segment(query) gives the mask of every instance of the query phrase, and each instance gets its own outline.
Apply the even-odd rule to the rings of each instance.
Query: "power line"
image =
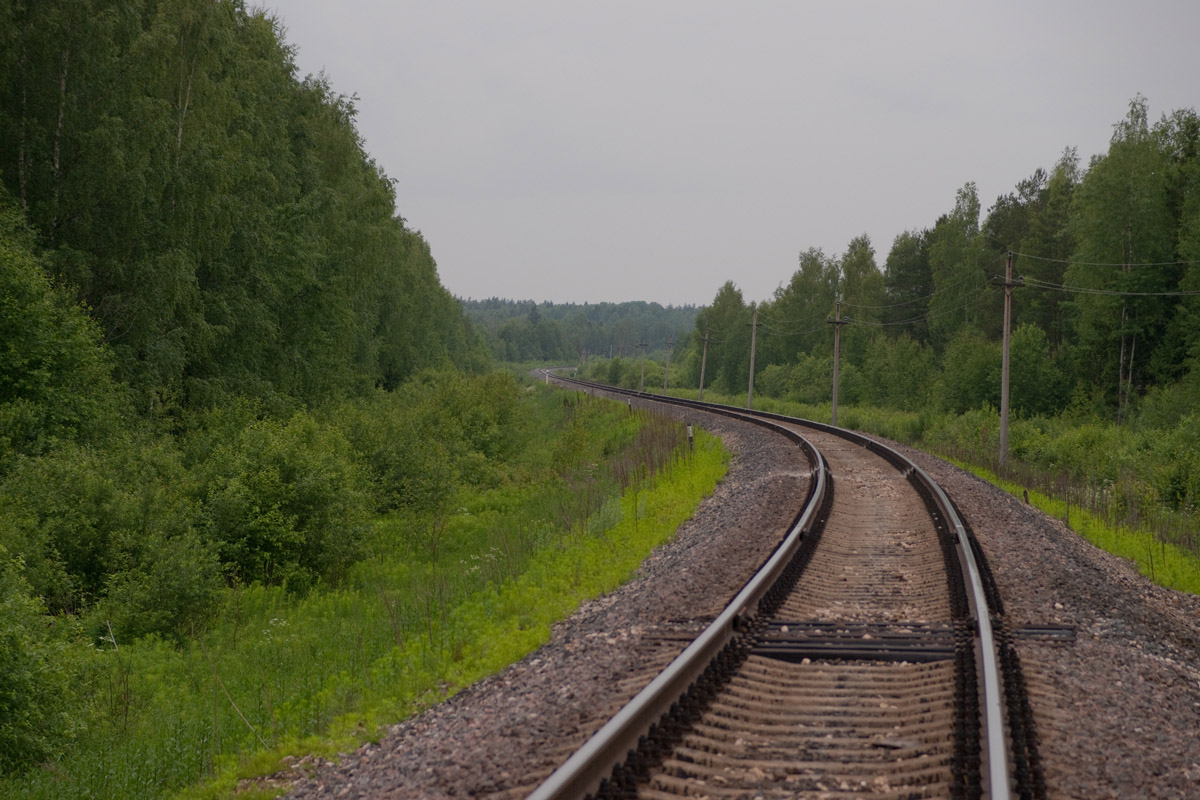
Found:
[[[973,297],[965,296],[961,298],[964,302],[961,304],[955,303],[953,307],[938,311],[931,311],[919,316],[903,320],[891,322],[875,322],[850,318],[845,318],[854,324],[872,327],[890,327],[908,325],[960,313],[966,308],[979,305],[989,294],[985,291],[981,291]],[[980,289],[987,289],[983,285]]]
[[[803,330],[794,330],[790,331],[778,329],[764,322],[760,322],[758,326],[763,328],[768,332],[774,335],[781,336],[801,336],[823,330],[823,327],[811,328]]]
[[[843,300],[842,305],[846,307],[862,309],[883,309],[894,308],[917,303],[931,299],[940,293],[946,292],[958,287],[971,283],[976,280],[976,276],[967,276],[935,289],[933,293],[922,297],[891,304],[877,305],[851,303]]]
[[[1044,257],[1016,252],[1012,254],[1017,257],[1024,258],[1046,262],[1085,266],[1106,267],[1150,267],[1173,266],[1183,266],[1200,264],[1200,261],[1180,261],[1136,263],[1130,262],[1088,262]]]
[[[1132,292],[1089,288],[1057,284],[1026,277],[1025,282],[1028,287],[1073,293],[1100,295],[1130,297],[1169,297],[1200,296],[1200,291],[1148,292]]]

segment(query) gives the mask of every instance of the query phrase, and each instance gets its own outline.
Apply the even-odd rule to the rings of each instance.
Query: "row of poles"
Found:
[[[999,439],[999,464],[1002,468],[1007,462],[1009,421],[1011,315],[1012,290],[1025,284],[1019,276],[1015,281],[1012,274],[1013,254],[1011,250],[1007,254],[1005,273],[1003,281],[996,277],[989,282],[1004,289],[1004,310],[1002,351],[1001,401]],[[851,322],[840,317],[841,301],[835,304],[834,318],[826,321],[833,326],[834,334],[831,423],[836,426],[838,422],[838,400],[841,327]],[[749,378],[746,408],[752,410],[754,387],[756,340],[758,308],[755,308],[752,315]],[[706,327],[704,335],[698,394],[697,399],[702,401],[710,330]],[[644,340],[633,344],[634,350],[641,349],[641,372],[638,391],[644,391],[645,373],[645,357],[649,344]],[[673,336],[668,341],[663,390],[668,390],[670,360],[673,344]]]

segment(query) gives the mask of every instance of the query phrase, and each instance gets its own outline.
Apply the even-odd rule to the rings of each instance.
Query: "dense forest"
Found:
[[[427,242],[396,216],[392,182],[364,152],[354,125],[354,99],[335,93],[323,77],[301,78],[272,18],[232,0],[89,0],[67,3],[4,2],[0,6],[0,161],[5,207],[24,217],[35,235],[29,246],[56,290],[88,309],[115,364],[114,375],[141,413],[171,413],[175,408],[211,405],[233,396],[325,400],[376,385],[392,387],[421,367],[454,361],[471,364],[484,355],[457,303],[440,284]]]
[[[831,393],[833,316],[841,317],[840,401],[912,410],[934,407],[957,412],[999,404],[1003,290],[993,284],[1004,276],[1007,253],[1014,252],[1014,273],[1024,284],[1013,289],[1012,398],[1014,413],[1024,416],[1070,413],[1120,420],[1150,406],[1175,420],[1193,411],[1200,396],[1200,117],[1191,109],[1173,111],[1151,125],[1147,100],[1138,96],[1114,128],[1109,149],[1084,164],[1072,147],[1048,170],[1039,168],[983,213],[975,184],[969,182],[957,191],[952,208],[927,227],[898,234],[881,264],[867,235],[853,239],[843,254],[831,255],[814,248],[801,251],[797,270],[768,300],[748,303],[734,283],[728,281],[698,315],[688,351],[672,378],[681,386],[698,386],[705,334],[709,335],[705,382],[720,391],[745,393],[749,382],[751,323],[757,313],[755,392],[809,402],[828,402]]]
[[[515,382],[502,376],[470,377],[491,362],[485,343],[439,280],[428,243],[396,214],[392,182],[363,150],[352,99],[334,92],[324,77],[300,77],[276,19],[237,0],[80,0],[58,3],[0,0],[0,777],[56,755],[97,711],[73,686],[104,673],[86,654],[144,637],[182,644],[220,612],[228,588],[261,584],[294,593],[337,583],[364,553],[365,520],[374,512],[435,506],[459,484],[488,478],[479,461],[506,453]]]
[[[617,303],[558,304],[490,298],[486,300],[464,300],[463,305],[468,316],[483,333],[497,360],[516,362],[535,361],[553,361],[576,363],[594,356],[612,357],[631,356],[644,344],[648,354],[664,357],[669,343],[677,344],[686,337],[692,328],[699,309],[693,306],[668,306],[640,301]]]

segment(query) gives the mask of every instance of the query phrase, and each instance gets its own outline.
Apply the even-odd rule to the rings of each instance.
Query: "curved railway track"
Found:
[[[574,381],[546,374],[563,385],[702,409],[766,426],[791,439],[804,451],[813,473],[808,493],[786,539],[719,617],[614,717],[531,794],[531,798],[813,797],[976,798],[1042,797],[1044,792],[1020,667],[1004,627],[999,596],[977,543],[948,497],[929,476],[896,451],[861,435],[818,423]]]

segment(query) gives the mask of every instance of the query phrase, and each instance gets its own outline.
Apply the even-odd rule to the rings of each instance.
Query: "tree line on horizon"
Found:
[[[622,357],[640,353],[639,343],[645,342],[649,356],[664,355],[669,341],[682,341],[693,326],[699,308],[693,305],[663,306],[658,303],[642,301],[585,303],[556,303],[494,298],[480,300],[466,299],[461,301],[466,314],[481,332],[496,359],[509,362],[554,361],[574,363],[593,357]]]

